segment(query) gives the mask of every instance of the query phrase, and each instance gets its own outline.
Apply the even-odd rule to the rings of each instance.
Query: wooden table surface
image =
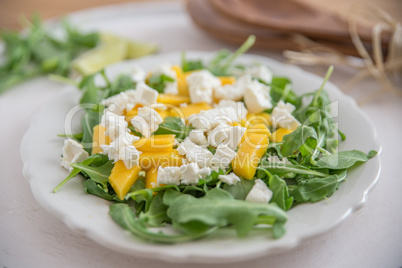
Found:
[[[70,0],[66,1],[56,0],[0,0],[0,28],[10,28],[17,29],[21,27],[19,21],[22,15],[29,17],[32,13],[37,12],[41,15],[43,19],[46,19],[58,16],[62,16],[68,13],[83,9],[104,5],[108,5],[126,2],[140,2],[146,0]],[[344,0],[333,1],[327,0],[301,0],[316,4],[325,8],[331,8],[341,14],[346,14],[350,9],[351,4],[355,2],[360,3],[369,3],[381,8],[387,12],[397,20],[401,22],[402,20],[402,0],[354,0],[356,1]],[[162,2],[167,0],[158,0]]]

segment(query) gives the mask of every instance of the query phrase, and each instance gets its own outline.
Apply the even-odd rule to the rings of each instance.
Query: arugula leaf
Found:
[[[80,169],[81,172],[85,172],[92,180],[102,185],[104,189],[107,189],[107,184],[109,181],[109,177],[111,173],[112,167],[113,169],[114,164],[112,160],[109,161],[103,165],[98,167],[94,167],[82,164],[71,164],[72,167]]]
[[[241,178],[241,181],[234,184],[235,185],[231,185],[225,184],[223,187],[223,189],[229,193],[236,199],[241,200],[245,200],[248,194],[251,190],[255,183],[255,179],[249,180]]]
[[[366,154],[360,151],[356,150],[350,151],[344,151],[340,152],[320,158],[317,162],[316,166],[314,168],[330,169],[334,170],[345,169],[352,167],[356,162],[365,162],[376,155],[378,153],[373,150]]]
[[[269,180],[269,188],[273,193],[272,199],[271,199],[270,203],[276,203],[279,207],[285,211],[289,210],[292,205],[293,201],[293,196],[289,197],[289,194],[287,185],[285,181],[277,176],[278,175],[273,175]]]
[[[181,243],[189,241],[198,239],[211,233],[218,229],[216,228],[211,228],[203,232],[198,233],[195,235],[190,235],[186,234],[180,235],[168,235],[161,232],[155,233],[148,229],[146,225],[148,219],[147,217],[141,218],[137,218],[133,209],[126,204],[114,204],[110,207],[109,214],[113,220],[118,224],[124,229],[129,231],[139,237],[146,240],[154,242],[165,243]]]
[[[281,152],[283,156],[288,156],[293,154],[293,152],[297,151],[306,141],[309,137],[317,139],[317,134],[315,130],[311,127],[305,125],[301,125],[294,131],[289,134],[284,136],[283,138],[283,142]]]
[[[176,81],[173,78],[168,76],[164,74],[160,74],[162,75],[152,75],[149,79],[148,83],[147,83],[150,87],[154,89],[160,93],[164,93],[164,90],[166,86],[166,83],[172,82]]]
[[[115,193],[110,193],[106,192],[104,188],[93,180],[89,179],[88,179],[83,182],[84,186],[85,192],[99,197],[109,201],[124,202],[120,200],[119,199]]]
[[[170,220],[167,216],[167,206],[164,205],[163,201],[164,191],[160,192],[158,192],[152,200],[150,204],[149,209],[146,213],[141,213],[140,215],[140,219],[144,219],[147,223],[149,225],[153,227],[158,227],[162,225],[162,223],[166,222],[170,222]]]
[[[181,56],[181,63],[183,72],[186,72],[198,70],[205,69],[205,68],[202,61],[200,60],[193,60],[191,61],[186,59],[186,56],[185,51],[182,51]]]
[[[215,188],[207,192],[203,198],[196,198],[190,195],[183,195],[176,198],[168,208],[167,214],[172,221],[174,227],[187,233],[193,235],[205,232],[210,226],[219,227],[225,227],[232,224],[236,230],[239,237],[244,237],[253,227],[257,223],[264,223],[272,225],[284,225],[287,219],[287,214],[275,204],[266,204],[235,200],[233,196],[226,191],[219,188]],[[274,233],[274,235],[282,235],[282,231]]]
[[[32,17],[31,25],[25,33],[6,31],[1,32],[1,38],[5,45],[4,62],[0,67],[0,93],[14,85],[36,76],[51,73],[67,77],[70,73],[70,68],[72,60],[81,53],[96,46],[99,41],[99,37],[97,33],[92,33],[84,34],[73,28],[68,23],[64,23],[62,29],[66,34],[64,40],[59,40],[49,34],[41,22],[38,15]]]
[[[190,131],[193,129],[191,126],[187,126],[182,120],[180,117],[166,117],[163,122],[159,125],[158,130],[154,132],[154,135],[169,134],[175,134],[178,139],[182,139],[183,140],[188,136]]]
[[[109,160],[107,156],[102,154],[93,154],[86,159],[81,162],[80,164],[88,166],[91,165],[95,166],[99,166],[104,164]],[[58,185],[54,188],[53,192],[55,193],[66,183],[70,180],[75,177],[80,173],[81,169],[79,168],[74,168],[66,178]]]
[[[102,113],[99,112],[94,109],[87,109],[87,111],[83,117],[81,122],[83,134],[82,136],[81,143],[83,146],[84,150],[85,150],[90,154],[92,151],[93,130],[94,127],[99,124],[101,119]]]
[[[331,196],[337,189],[340,183],[346,178],[347,173],[346,169],[340,173],[329,176],[324,178],[320,178],[310,179],[302,182],[297,186],[292,191],[291,195],[296,203],[308,202],[309,201],[313,203],[319,201],[323,199]]]
[[[272,174],[276,174],[280,176],[282,176],[290,173],[306,175],[318,176],[319,177],[324,177],[328,176],[327,174],[316,171],[302,165],[284,164],[280,164],[272,163],[268,165],[261,165],[256,169],[261,170],[266,170]]]

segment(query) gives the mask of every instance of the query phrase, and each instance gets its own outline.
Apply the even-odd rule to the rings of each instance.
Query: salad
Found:
[[[54,190],[55,193],[68,181],[80,174],[84,177],[83,187],[87,193],[111,201],[109,214],[118,225],[144,240],[160,243],[179,243],[194,240],[208,235],[221,228],[233,228],[239,237],[244,237],[254,228],[266,228],[275,240],[286,233],[287,211],[302,203],[318,201],[330,197],[347,177],[347,170],[358,163],[366,162],[378,153],[374,151],[366,153],[357,150],[347,151],[338,151],[338,143],[346,138],[331,116],[331,101],[323,88],[332,71],[331,67],[320,88],[310,93],[298,96],[293,90],[290,78],[277,76],[266,66],[257,64],[236,64],[236,58],[252,46],[255,38],[251,37],[235,52],[221,51],[208,63],[198,60],[188,60],[183,52],[181,66],[162,63],[147,72],[138,67],[129,74],[123,74],[111,81],[103,71],[98,74],[103,78],[105,86],[98,86],[94,75],[84,77],[78,86],[82,91],[81,106],[88,107],[82,119],[82,132],[71,135],[60,135],[66,137],[60,164],[71,172]],[[174,235],[154,230],[169,224],[175,231]]]

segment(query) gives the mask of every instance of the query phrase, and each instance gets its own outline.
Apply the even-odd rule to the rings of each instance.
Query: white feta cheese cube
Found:
[[[248,67],[245,71],[246,73],[251,75],[254,78],[259,79],[263,81],[268,84],[270,84],[272,81],[273,76],[273,72],[267,67],[263,65],[260,65],[256,66]]]
[[[191,163],[189,164],[180,166],[181,175],[181,183],[187,185],[197,185],[200,179],[204,178],[210,174],[211,173],[211,169],[207,167],[205,167],[200,169],[198,165],[195,163]]]
[[[182,175],[180,169],[180,167],[165,167],[159,166],[157,174],[157,185],[159,186],[163,184],[168,185],[180,185],[180,183]]]
[[[253,113],[259,113],[267,109],[273,108],[272,107],[270,95],[270,87],[256,81],[252,81],[246,89],[244,96],[244,101],[248,110],[248,112]]]
[[[271,118],[273,127],[276,128],[283,128],[287,129],[294,130],[299,126],[301,125],[299,121],[291,114],[295,109],[295,108],[292,104],[288,103],[285,104],[282,100],[277,105],[273,110],[271,114]]]
[[[190,140],[196,144],[202,147],[206,147],[208,146],[208,142],[206,137],[205,136],[203,131],[199,130],[192,130],[191,132],[190,130],[189,136]]]
[[[139,164],[139,157],[141,153],[131,144],[135,141],[140,139],[136,136],[130,135],[121,135],[109,145],[101,145],[102,151],[103,149],[104,154],[108,155],[109,159],[115,162],[119,160],[123,161],[127,169],[129,169]]]
[[[133,90],[129,90],[125,91],[101,101],[101,103],[107,107],[108,107],[108,110],[118,115],[122,115],[125,109],[126,110],[128,111],[135,107],[136,102],[135,97],[135,91],[137,90],[131,89]]]
[[[225,107],[223,108],[217,108],[205,111],[201,111],[200,113],[192,115],[188,119],[189,124],[191,124],[195,129],[204,131],[208,131],[214,128],[221,123],[230,123],[238,121],[238,116],[236,110],[231,107]]]
[[[137,83],[136,89],[134,93],[135,95],[135,102],[136,104],[140,104],[145,106],[157,103],[158,93],[158,92],[147,85],[143,82],[138,82],[140,83]]]
[[[229,185],[233,185],[242,180],[234,173],[232,172],[226,175],[219,175],[218,178],[219,179],[223,182]]]
[[[232,85],[228,84],[220,87],[215,88],[214,92],[214,96],[218,99],[222,99],[238,101],[242,100],[246,89],[251,82],[251,76],[247,74],[239,77],[236,82]]]
[[[246,129],[245,127],[237,126],[233,126],[235,127],[231,127],[229,133],[229,137],[225,144],[227,144],[229,148],[233,149],[231,150],[236,150],[238,146],[246,131]]]
[[[198,145],[191,141],[189,137],[188,137],[178,146],[177,150],[180,155],[185,155],[187,159],[190,163],[197,163],[201,168],[209,166],[212,157],[212,153],[208,150]]]
[[[153,132],[155,132],[163,121],[162,117],[153,109],[147,106],[138,109],[138,115],[132,118],[131,123],[137,132],[141,133],[144,137],[150,137]]]
[[[137,82],[145,81],[146,75],[145,71],[141,68],[137,66],[133,66],[131,70],[131,77],[133,81],[134,82],[139,83]]]
[[[124,118],[124,116],[120,116],[109,111],[105,109],[104,113],[101,120],[101,125],[106,128],[105,136],[106,135],[107,136],[113,141],[122,135],[127,135],[129,134],[128,125]]]
[[[212,103],[213,99],[213,93],[215,89],[221,86],[221,82],[219,78],[216,77],[207,70],[199,70],[201,71],[196,71],[187,76],[186,80],[188,84],[190,99],[192,103],[199,103],[201,102]]]
[[[154,75],[162,75],[162,74],[167,76],[176,80],[177,79],[177,75],[175,71],[172,69],[172,65],[168,62],[165,62],[158,64],[155,69],[151,72],[153,76]]]
[[[210,165],[212,169],[218,171],[219,169],[220,168],[224,170],[227,168],[237,153],[231,149],[226,145],[225,144],[221,144],[217,147],[216,151],[211,160],[211,164]]]
[[[208,132],[208,143],[210,146],[217,147],[221,144],[226,142],[229,138],[230,126],[227,124],[225,123],[221,123],[212,130]]]
[[[238,118],[238,122],[247,117],[248,111],[243,102],[237,102],[232,100],[222,99],[216,107],[216,108],[220,108],[231,107],[236,111]]]
[[[248,201],[258,203],[267,203],[271,200],[273,193],[261,179],[257,179],[253,187],[248,194],[245,200]]]
[[[72,139],[67,139],[64,141],[64,145],[62,151],[61,165],[66,169],[71,172],[73,169],[71,166],[72,163],[77,163],[81,162],[87,158],[88,158],[89,154],[84,150],[82,145],[76,141]]]

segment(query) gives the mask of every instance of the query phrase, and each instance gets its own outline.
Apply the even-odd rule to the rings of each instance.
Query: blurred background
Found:
[[[28,16],[34,12],[39,12],[43,19],[47,19],[59,16],[67,15],[67,13],[98,6],[129,2],[150,2],[154,0],[70,0],[68,1],[60,0],[0,0],[0,28],[20,28],[19,17],[22,15]],[[359,0],[355,1],[345,0],[339,0],[335,1],[329,0],[300,0],[303,2],[311,3],[323,8],[327,9],[329,8],[341,14],[346,14],[350,9],[351,4],[355,2],[360,3],[369,3],[381,8],[400,21],[402,20],[402,0]],[[168,0],[158,0],[165,2]]]

